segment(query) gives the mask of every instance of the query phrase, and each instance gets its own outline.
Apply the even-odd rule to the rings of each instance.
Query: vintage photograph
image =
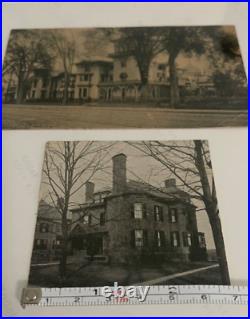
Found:
[[[213,174],[208,142],[200,140],[188,141],[146,141],[102,142],[94,141],[48,142],[46,146],[43,168],[37,217],[29,277],[29,287],[93,287],[113,285],[115,281],[124,286],[133,285],[188,285],[199,284],[230,285],[230,280]]]
[[[67,29],[43,29],[13,30],[10,35],[3,66],[2,98],[3,102],[3,129],[92,128],[173,128],[233,126],[247,126],[247,81],[235,28],[231,26],[190,26],[188,27],[146,27]]]

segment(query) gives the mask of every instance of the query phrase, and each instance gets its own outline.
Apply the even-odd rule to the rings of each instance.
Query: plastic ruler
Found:
[[[128,297],[126,294],[122,296],[110,287],[112,292],[109,297],[104,296],[103,293],[102,287],[66,288],[27,288],[23,289],[21,304],[25,307],[27,305],[36,305],[45,307],[50,306],[85,306],[124,305],[147,304],[233,304],[248,305],[248,288],[245,286],[233,286],[211,285],[179,285],[175,286],[171,285],[161,285],[159,286],[149,286],[148,292],[144,301],[140,301],[140,291],[136,292],[136,297]],[[143,285],[141,288],[144,289]]]

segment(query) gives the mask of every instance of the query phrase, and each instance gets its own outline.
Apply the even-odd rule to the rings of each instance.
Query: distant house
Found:
[[[46,201],[41,200],[39,204],[37,220],[34,239],[32,259],[32,263],[36,263],[56,260],[60,257],[61,241],[61,216],[57,210],[57,209],[45,202]]]
[[[113,157],[113,188],[95,192],[93,183],[88,182],[86,186],[85,202],[79,207],[72,210],[72,222],[77,221],[71,231],[70,237],[72,254],[82,260],[90,258],[105,260],[111,263],[126,263],[137,261],[163,260],[167,261],[176,260],[181,261],[206,260],[206,246],[204,233],[198,232],[196,217],[196,208],[191,202],[189,194],[177,188],[174,179],[166,180],[164,188],[156,189],[149,185],[134,181],[127,181],[126,174],[126,157],[123,153]]]

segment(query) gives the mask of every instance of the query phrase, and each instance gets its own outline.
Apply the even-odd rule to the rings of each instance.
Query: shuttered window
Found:
[[[132,247],[141,248],[146,247],[148,244],[148,232],[145,230],[140,229],[136,229],[131,231],[131,245]]]
[[[145,219],[147,214],[146,213],[146,205],[143,203],[135,203],[131,205],[131,217],[137,219],[143,219],[143,218]]]
[[[171,232],[171,246],[174,247],[178,247],[180,246],[180,242],[179,233],[178,231],[173,231],[175,232]]]
[[[163,220],[163,207],[156,205],[154,207],[154,217],[155,221],[162,222],[163,222],[164,218]]]
[[[192,237],[191,233],[187,232],[183,232],[183,243],[184,247],[191,247],[192,245]]]
[[[177,210],[176,208],[170,208],[169,211],[169,222],[172,223],[177,223],[178,219]]]
[[[159,248],[165,247],[166,243],[165,235],[164,231],[155,231],[155,246]]]

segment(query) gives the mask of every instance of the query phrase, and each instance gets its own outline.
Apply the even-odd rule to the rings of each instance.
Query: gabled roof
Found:
[[[164,187],[158,188],[146,183],[141,182],[132,180],[131,180],[127,183],[128,191],[133,191],[145,193],[159,198],[171,201],[181,200],[190,203],[190,195],[176,187],[167,187],[169,188]]]

